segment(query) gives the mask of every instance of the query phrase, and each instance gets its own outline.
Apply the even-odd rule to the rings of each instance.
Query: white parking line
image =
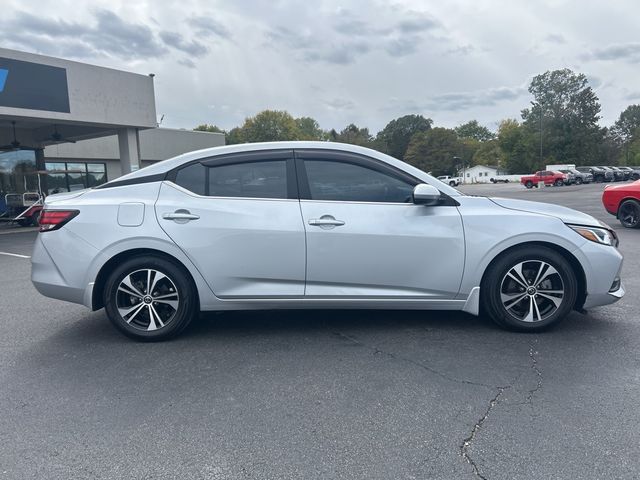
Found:
[[[15,257],[20,258],[29,259],[32,257],[25,255],[17,254],[5,252],[0,252],[0,255],[3,255]]]

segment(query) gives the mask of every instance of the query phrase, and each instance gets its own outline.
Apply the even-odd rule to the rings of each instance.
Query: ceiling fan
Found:
[[[76,141],[64,137],[59,133],[57,129],[57,125],[54,124],[54,131],[51,135],[50,137],[54,142],[59,143],[76,143]]]
[[[16,136],[16,122],[14,121],[10,123],[13,127],[13,142],[7,145],[4,145],[0,146],[0,150],[20,150],[20,142],[19,142],[17,137]]]
[[[17,139],[16,130],[16,122],[12,120],[13,137],[13,141],[9,144],[0,146],[0,151],[18,151],[22,150],[31,151],[35,151],[38,149],[33,147],[23,146],[21,144]]]

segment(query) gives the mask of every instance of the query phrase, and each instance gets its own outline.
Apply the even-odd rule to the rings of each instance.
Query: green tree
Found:
[[[329,140],[332,141],[357,145],[372,148],[374,140],[367,127],[361,128],[358,127],[354,124],[350,124],[341,131],[339,133],[332,129],[328,134]]]
[[[242,127],[242,138],[247,142],[289,141],[298,139],[300,135],[295,119],[286,111],[269,110],[265,110],[252,117],[247,118]]]
[[[472,120],[455,128],[456,133],[460,139],[472,139],[481,142],[487,141],[491,140],[495,138],[495,134],[488,129],[484,126],[480,125],[477,120]]]
[[[531,107],[522,111],[524,125],[530,135],[537,135],[539,163],[541,166],[548,161],[582,164],[599,163],[599,145],[602,141],[604,132],[598,125],[599,115],[601,107],[597,97],[584,74],[577,74],[567,68],[561,70],[549,71],[534,77],[529,87],[529,91],[534,97]]]
[[[539,159],[536,154],[534,139],[527,129],[514,119],[506,119],[501,122],[498,131],[498,144],[503,155],[504,160],[502,165],[511,173],[530,173],[543,167],[539,163]]]
[[[454,130],[437,127],[424,132],[418,132],[411,139],[404,158],[404,161],[426,172],[430,172],[434,175],[454,174],[457,161],[453,158],[458,156],[461,145]]]
[[[295,121],[299,134],[298,140],[325,140],[326,136],[325,132],[321,129],[319,123],[314,119],[310,117],[301,117],[295,119]]]
[[[240,127],[235,127],[225,134],[225,143],[228,145],[244,143],[247,143],[247,140],[245,139],[243,129]]]
[[[214,133],[222,133],[227,134],[224,130],[213,124],[203,124],[199,125],[192,130],[196,131],[200,131]]]
[[[615,123],[611,129],[611,135],[615,138],[615,142],[619,147],[622,152],[622,163],[629,165],[637,165],[635,158],[639,152],[637,146],[640,141],[640,105],[630,105],[620,114],[619,118]]]
[[[505,156],[497,139],[493,139],[485,142],[481,142],[478,148],[473,155],[471,164],[475,165],[496,166],[501,168],[505,168]]]
[[[376,144],[378,149],[398,159],[403,159],[411,139],[416,133],[428,131],[431,128],[433,121],[420,115],[413,114],[400,117],[389,122],[376,136]]]

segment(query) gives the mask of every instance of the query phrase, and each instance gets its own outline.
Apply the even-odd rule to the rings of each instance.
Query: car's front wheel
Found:
[[[526,181],[525,186],[527,189],[531,189],[533,186],[533,182],[531,181]]]
[[[640,204],[637,200],[628,199],[621,203],[619,207],[618,214],[618,218],[620,222],[624,227],[629,228],[640,228]]]
[[[117,267],[108,277],[104,294],[104,302],[107,315],[116,328],[129,337],[144,341],[157,341],[174,337],[184,330],[197,313],[197,292],[187,272],[182,268],[170,261],[163,258],[149,255],[127,260]]]
[[[483,308],[498,325],[514,330],[523,331],[538,331],[557,323],[569,314],[575,303],[578,291],[578,286],[575,274],[571,266],[558,252],[545,247],[536,246],[511,250],[494,261],[484,276],[481,288]]]
[[[578,177],[576,177],[575,182],[576,185],[581,185],[583,182],[582,178]]]

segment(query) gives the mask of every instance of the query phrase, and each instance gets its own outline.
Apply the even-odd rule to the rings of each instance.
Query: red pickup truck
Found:
[[[522,176],[520,182],[527,188],[537,187],[540,182],[544,182],[545,186],[550,185],[561,186],[568,182],[568,175],[561,172],[553,171],[538,171],[531,175]]]

